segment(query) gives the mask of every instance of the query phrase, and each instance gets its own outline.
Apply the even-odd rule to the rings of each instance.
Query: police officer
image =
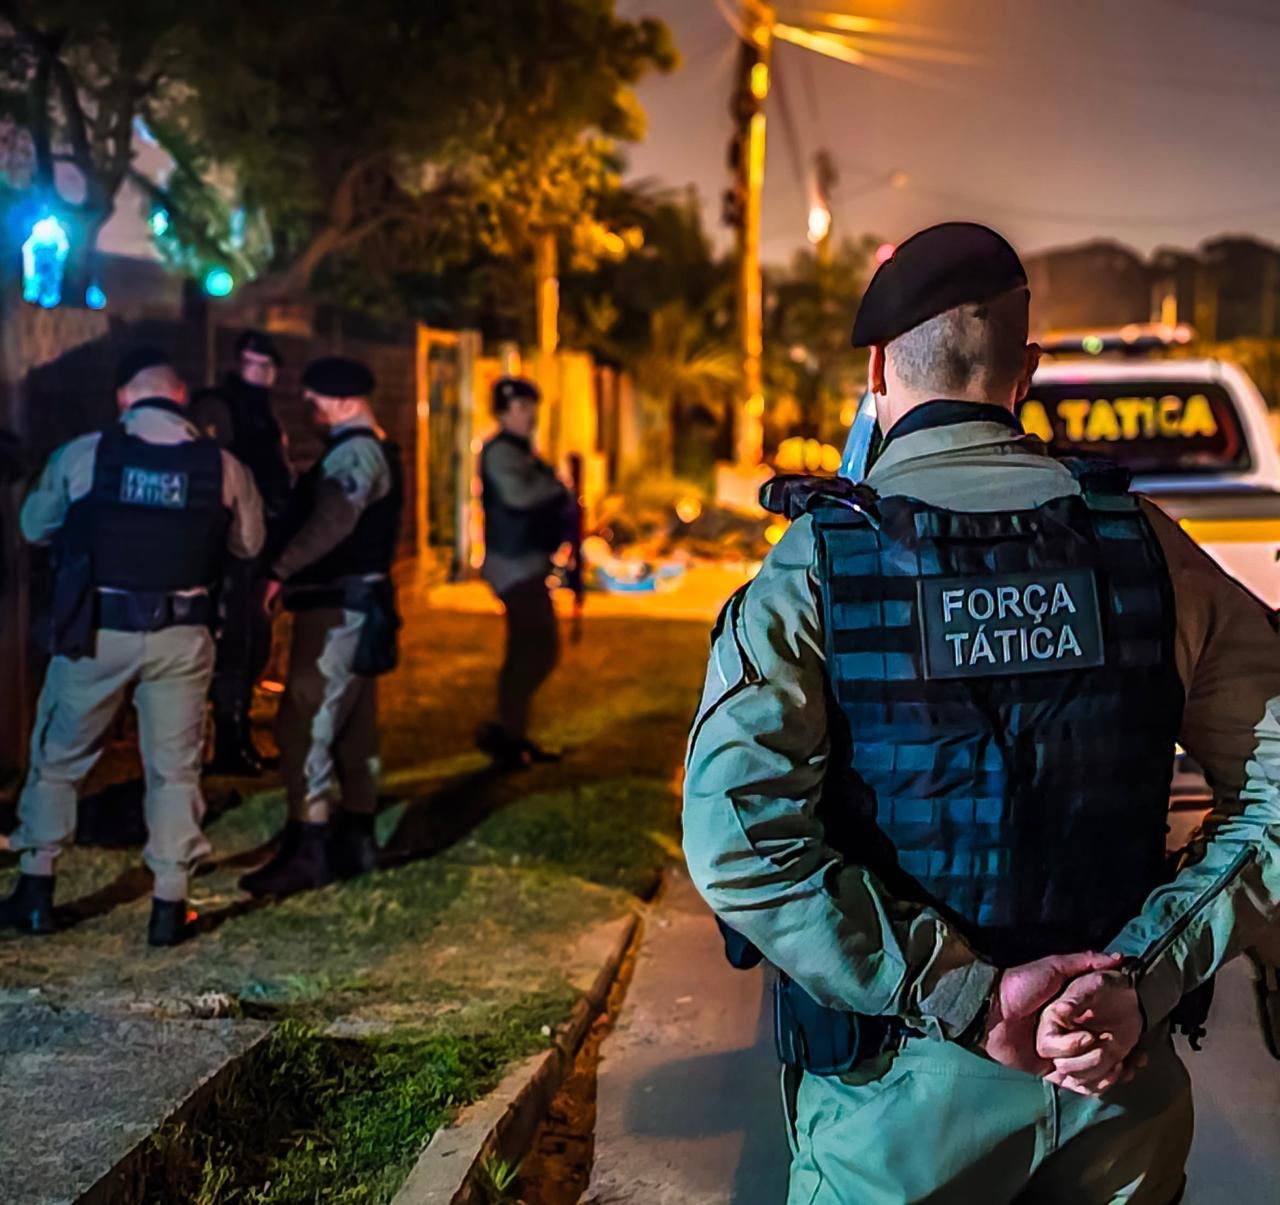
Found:
[[[403,498],[400,454],[376,423],[369,401],[376,385],[371,371],[359,361],[336,357],[314,361],[303,373],[303,388],[316,422],[328,434],[325,455],[300,481],[284,525],[283,546],[270,565],[272,601],[278,595],[294,618],[288,677],[276,727],[288,801],[288,821],[277,852],[265,866],[243,878],[242,887],[256,895],[281,897],[375,868],[374,822],[379,768],[375,678],[395,667],[398,625],[390,574],[397,545]]]
[[[258,330],[245,330],[236,341],[237,368],[216,389],[204,391],[192,400],[192,417],[198,426],[247,466],[263,499],[269,533],[282,519],[288,505],[292,479],[283,432],[271,409],[271,393],[282,361],[277,346],[269,336]],[[253,775],[262,773],[262,760],[253,743],[249,716],[254,686],[270,659],[272,622],[264,603],[266,588],[265,566],[257,561],[234,565],[222,591],[222,620],[212,692],[215,728],[214,758],[209,768],[214,773]]]
[[[31,765],[18,805],[19,825],[10,842],[21,855],[21,876],[14,892],[0,906],[0,923],[36,934],[53,930],[54,873],[59,853],[74,837],[78,789],[100,756],[110,725],[130,689],[138,713],[140,749],[145,771],[146,861],[155,878],[148,941],[155,946],[174,945],[192,933],[185,904],[191,868],[210,848],[200,828],[204,807],[199,784],[205,701],[214,664],[211,590],[223,572],[226,557],[256,557],[264,540],[261,500],[245,467],[211,440],[200,437],[186,410],[186,388],[160,352],[142,349],[124,357],[116,381],[121,420],[103,432],[82,436],[56,450],[20,512],[22,534],[33,544],[53,543],[56,565],[52,658],[42,690],[31,745]]]
[[[552,556],[565,540],[567,510],[572,504],[570,493],[551,466],[536,455],[532,441],[538,425],[540,393],[532,382],[518,378],[501,378],[494,386],[491,405],[501,428],[483,447],[480,465],[485,526],[485,557],[482,574],[503,605],[506,618],[505,653],[497,684],[497,717],[478,732],[478,744],[504,769],[525,768],[535,761],[558,761],[560,756],[541,747],[528,738],[529,713],[534,695],[556,667],[559,649],[558,625],[547,580],[552,570]]]
[[[869,378],[886,442],[863,487],[839,480],[775,480],[765,497],[795,520],[754,581],[732,599],[719,623],[687,763],[683,838],[692,878],[742,951],[752,946],[779,970],[779,1048],[788,1066],[787,1114],[794,1152],[789,1199],[792,1203],[1173,1202],[1180,1195],[1191,1134],[1191,1090],[1169,1034],[1178,1001],[1258,937],[1280,900],[1280,647],[1271,614],[1106,466],[1061,463],[1022,431],[1012,411],[1028,387],[1039,351],[1028,343],[1027,277],[1012,247],[985,226],[947,223],[906,240],[874,276],[855,319],[854,345],[870,348]],[[1223,802],[1199,859],[1165,882],[1164,828],[1175,740],[1203,766]]]

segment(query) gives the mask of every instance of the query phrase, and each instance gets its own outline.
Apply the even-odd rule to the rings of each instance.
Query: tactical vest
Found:
[[[93,481],[89,491],[70,506],[60,541],[60,554],[88,555],[92,587],[150,595],[212,587],[219,580],[225,556],[230,514],[223,501],[222,451],[212,439],[198,439],[175,444],[151,443],[128,433],[122,424],[115,424],[103,433],[95,453]],[[161,400],[137,405],[181,411]]]
[[[1084,492],[1020,512],[960,513],[842,483],[835,495],[815,489],[802,506],[813,515],[830,684],[831,761],[820,809],[829,842],[848,859],[871,868],[893,896],[933,907],[988,961],[1005,968],[1050,954],[1104,948],[1164,878],[1168,792],[1185,694],[1174,662],[1175,619],[1171,583],[1156,536],[1121,476],[1072,464]],[[782,1056],[821,1073],[838,1073],[877,1049],[897,1024],[824,1009],[784,977],[777,1001]]]
[[[386,495],[364,508],[350,535],[327,554],[292,576],[288,585],[325,585],[346,579],[389,574],[398,546],[404,496],[402,460],[398,446],[391,441],[379,439],[371,429],[357,428],[338,433],[329,440],[327,452],[353,439],[373,439],[379,442],[389,470],[390,484]],[[324,479],[323,458],[298,481],[283,534],[283,544],[300,530],[314,509],[317,490]]]
[[[559,498],[529,509],[518,509],[506,504],[492,476],[488,464],[490,449],[499,442],[508,442],[532,456],[529,442],[506,432],[501,432],[486,444],[480,459],[480,474],[482,486],[482,501],[485,519],[485,543],[488,551],[498,556],[519,557],[534,552],[553,554],[565,539],[564,500]]]

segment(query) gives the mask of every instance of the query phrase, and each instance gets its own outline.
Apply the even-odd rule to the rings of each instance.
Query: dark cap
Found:
[[[890,258],[880,266],[865,291],[854,322],[851,344],[856,347],[883,345],[932,318],[958,306],[985,303],[1015,289],[1027,287],[1027,274],[1014,248],[994,230],[976,223],[952,222],[929,227],[901,243]]]
[[[254,329],[247,329],[240,334],[235,343],[235,352],[238,357],[246,351],[271,358],[278,368],[282,361],[278,347],[268,334],[260,330]]]
[[[133,348],[120,357],[118,362],[115,377],[115,388],[118,390],[125,387],[136,376],[147,369],[160,366],[173,368],[172,359],[167,353],[156,347],[144,347]]]
[[[537,403],[541,402],[541,395],[537,386],[529,379],[514,377],[502,377],[494,384],[492,395],[492,407],[495,414],[502,414],[513,402],[522,400]]]
[[[343,357],[326,357],[309,363],[301,376],[304,389],[323,396],[337,398],[367,398],[375,390],[376,380],[369,368],[360,361]]]

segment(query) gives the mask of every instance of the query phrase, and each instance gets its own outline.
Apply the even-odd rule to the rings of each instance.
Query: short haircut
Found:
[[[268,357],[273,361],[277,368],[281,366],[282,359],[276,343],[265,332],[255,329],[245,329],[237,339],[235,345],[235,350],[237,357],[243,355],[246,351]]]
[[[1014,385],[1023,370],[1029,329],[1029,292],[1019,287],[987,303],[963,305],[943,312],[889,342],[886,352],[903,384],[917,393],[931,392],[940,397],[982,389],[998,392]]]
[[[150,397],[162,397],[172,399],[181,398],[185,389],[184,383],[174,368],[166,364],[157,364],[145,368],[137,373],[122,387],[122,391],[130,403]]]

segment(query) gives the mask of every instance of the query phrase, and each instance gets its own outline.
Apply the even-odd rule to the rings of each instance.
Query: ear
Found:
[[[126,392],[123,388],[116,391],[116,401],[119,414],[124,414],[129,408],[129,403]]]
[[[1023,371],[1018,383],[1014,400],[1015,405],[1025,399],[1030,390],[1033,377],[1037,369],[1043,353],[1039,343],[1032,342],[1027,345],[1025,352]]]
[[[875,395],[884,396],[887,392],[885,377],[886,361],[886,354],[885,347],[881,345],[874,345],[869,349],[868,372],[868,391]]]

